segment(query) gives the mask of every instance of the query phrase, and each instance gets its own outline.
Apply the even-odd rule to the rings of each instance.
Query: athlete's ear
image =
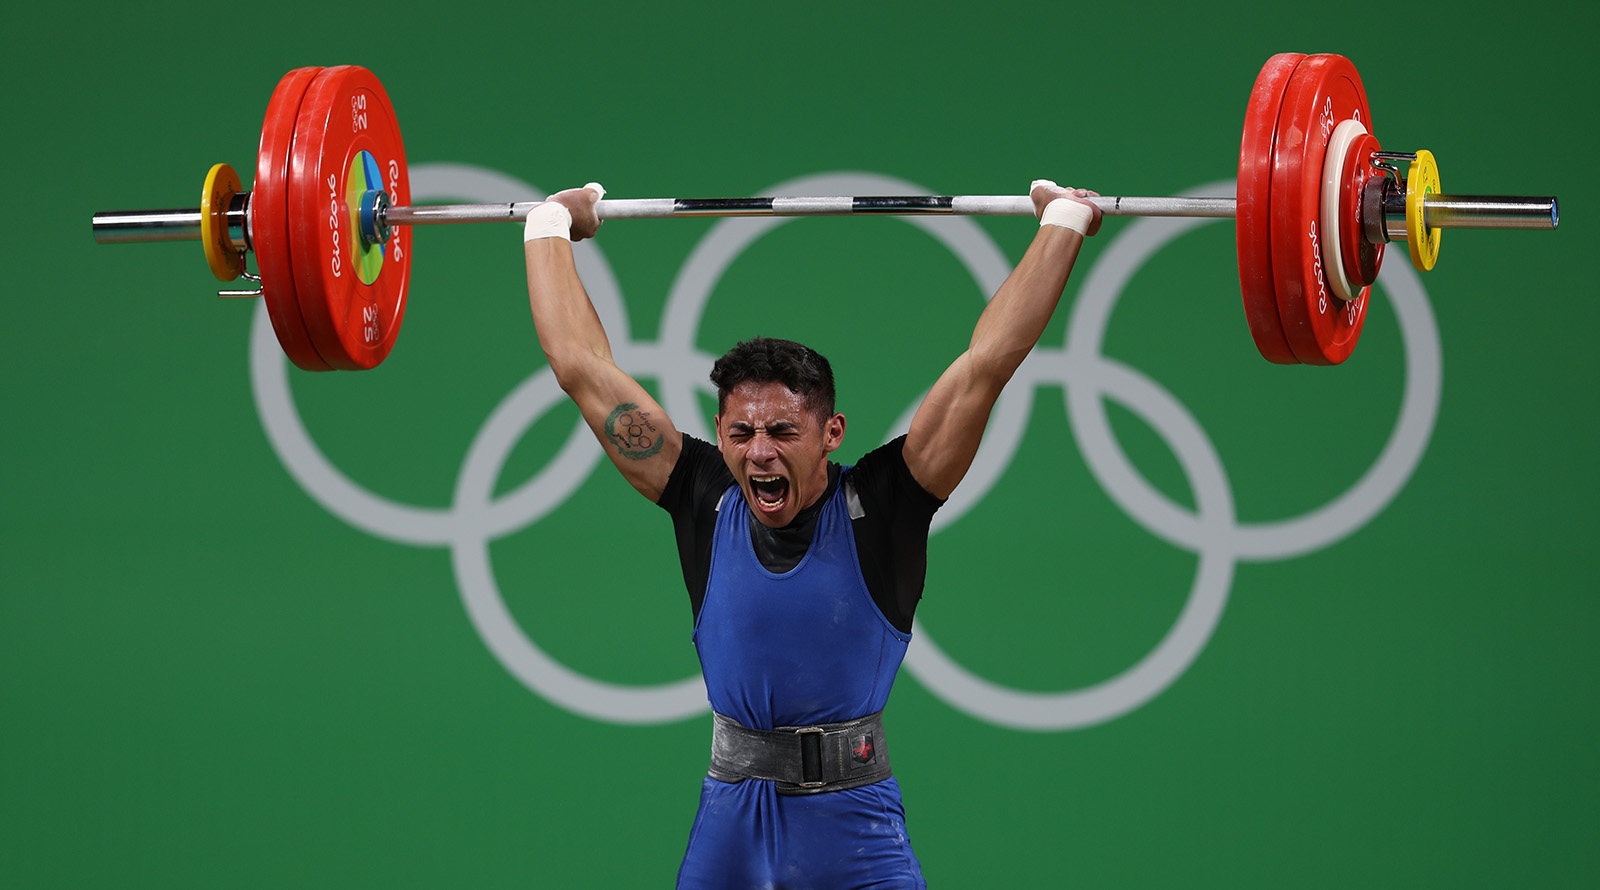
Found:
[[[841,446],[846,427],[846,420],[843,413],[835,414],[825,423],[823,431],[825,451],[830,453]]]
[[[722,450],[723,444],[723,433],[720,421],[721,421],[720,414],[714,416],[713,422],[716,433],[716,444],[719,450]]]

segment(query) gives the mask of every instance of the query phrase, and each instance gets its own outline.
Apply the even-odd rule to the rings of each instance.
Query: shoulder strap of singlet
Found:
[[[851,520],[862,519],[866,514],[858,493],[851,475],[846,474],[841,484]]]

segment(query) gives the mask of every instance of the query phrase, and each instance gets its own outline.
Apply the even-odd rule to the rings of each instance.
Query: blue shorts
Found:
[[[900,790],[894,778],[859,788],[802,796],[779,796],[772,781],[755,780],[728,784],[707,776],[703,781],[700,802],[676,885],[681,890],[866,890],[925,890],[926,884],[908,838]]]

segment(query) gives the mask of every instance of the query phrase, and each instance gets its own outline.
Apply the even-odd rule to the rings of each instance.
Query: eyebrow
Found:
[[[791,421],[777,421],[764,426],[768,434],[791,432],[798,429],[799,425]],[[745,432],[753,432],[756,428],[753,424],[743,421],[735,421],[729,425],[730,431]]]

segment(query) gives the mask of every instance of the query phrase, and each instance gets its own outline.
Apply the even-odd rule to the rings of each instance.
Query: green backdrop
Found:
[[[1171,230],[1112,220],[1087,249],[1042,348],[989,431],[991,478],[969,484],[933,537],[929,590],[889,715],[914,843],[934,887],[1580,887],[1597,882],[1597,669],[1595,279],[1596,14],[1569,3],[1449,4],[1414,10],[1279,4],[523,5],[398,4],[348,8],[296,2],[271,6],[42,4],[8,10],[3,40],[4,540],[0,576],[0,884],[10,887],[332,887],[669,886],[683,849],[708,753],[709,719],[681,694],[696,669],[669,522],[582,447],[564,452],[577,412],[554,402],[527,310],[515,226],[419,229],[405,331],[387,364],[362,375],[284,372],[251,301],[218,301],[197,244],[95,245],[88,222],[94,210],[194,205],[208,165],[227,160],[250,175],[263,108],[278,77],[296,65],[366,64],[392,95],[417,183],[466,191],[454,163],[548,191],[600,178],[616,197],[754,195],[803,177],[890,176],[936,193],[1018,193],[1039,176],[1122,194],[1173,195],[1231,179],[1250,82],[1272,52],[1344,52],[1361,70],[1384,147],[1434,151],[1448,192],[1559,194],[1568,218],[1557,233],[1446,233],[1439,268],[1420,279],[1392,252],[1355,357],[1336,369],[1271,366],[1254,353],[1239,304],[1230,225]],[[822,219],[773,228],[708,273],[695,250],[748,231],[709,221],[609,223],[585,262],[615,278],[613,339],[652,389],[678,388],[680,426],[706,425],[694,358],[756,332],[808,339],[836,362],[852,457],[885,439],[967,337],[985,294],[956,248],[905,221]],[[1029,220],[987,219],[940,231],[974,255],[1013,264],[1031,237]],[[668,294],[704,287],[703,313],[668,308]]]

